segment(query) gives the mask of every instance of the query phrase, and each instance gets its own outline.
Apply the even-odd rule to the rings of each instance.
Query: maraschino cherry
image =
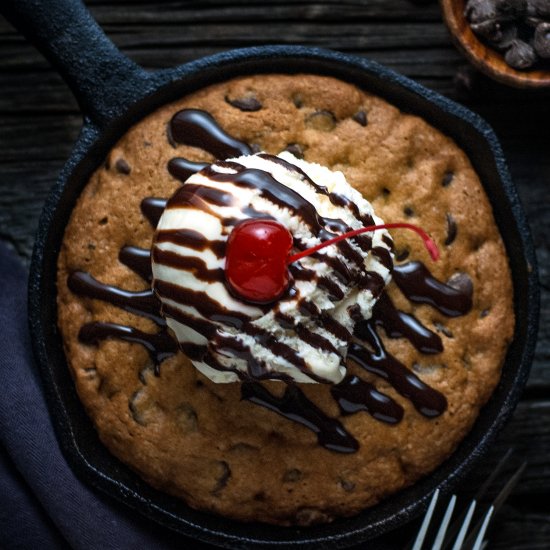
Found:
[[[266,219],[248,219],[236,224],[227,241],[225,275],[230,288],[239,297],[253,303],[264,304],[275,301],[285,293],[289,285],[290,278],[288,265],[323,248],[360,234],[381,229],[403,228],[413,230],[422,238],[427,249],[434,262],[439,258],[439,251],[434,241],[419,227],[412,224],[402,222],[368,226],[350,231],[323,242],[311,248],[289,256],[293,243],[293,238],[289,230],[278,221]]]

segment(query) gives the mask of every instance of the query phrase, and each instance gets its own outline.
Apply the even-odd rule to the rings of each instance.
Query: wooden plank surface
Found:
[[[542,289],[542,315],[537,352],[527,390],[511,422],[500,437],[497,445],[470,479],[473,486],[489,472],[505,449],[513,445],[529,463],[526,473],[494,525],[491,548],[519,550],[550,548],[550,323],[550,109],[550,95],[509,89],[470,70],[452,45],[441,19],[437,3],[396,0],[345,0],[326,2],[302,0],[209,0],[198,2],[132,0],[91,0],[86,3],[112,40],[130,57],[149,69],[168,67],[230,48],[273,43],[314,45],[350,52],[379,61],[462,103],[486,118],[499,136],[531,225],[537,251]],[[38,216],[48,191],[69,154],[82,122],[78,107],[62,80],[41,56],[0,17],[0,238],[7,239],[27,263],[30,257]]]

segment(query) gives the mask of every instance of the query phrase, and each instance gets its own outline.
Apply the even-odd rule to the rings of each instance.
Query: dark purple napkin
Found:
[[[27,274],[16,255],[0,243],[0,372],[0,548],[8,550],[17,549],[35,549],[46,550],[62,548],[88,549],[140,549],[211,548],[173,533],[132,512],[108,497],[84,485],[72,472],[61,453],[50,420],[41,388],[40,379],[33,361],[27,322]]]

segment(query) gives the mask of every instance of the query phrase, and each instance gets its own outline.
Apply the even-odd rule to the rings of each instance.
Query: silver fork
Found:
[[[501,471],[504,465],[513,452],[510,448],[499,462],[491,474],[480,488],[465,511],[451,523],[451,520],[456,503],[456,495],[451,496],[436,535],[431,546],[423,545],[439,498],[439,488],[434,492],[420,529],[411,550],[447,550],[453,543],[452,550],[483,550],[488,543],[484,538],[491,519],[498,511],[517,483],[526,466],[525,462],[517,469],[495,498],[487,510],[479,519],[472,529],[468,532],[477,504]]]

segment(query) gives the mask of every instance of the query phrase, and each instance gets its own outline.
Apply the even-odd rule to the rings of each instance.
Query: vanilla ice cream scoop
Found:
[[[286,227],[293,237],[293,252],[304,250],[350,230],[383,223],[360,193],[350,186],[341,172],[303,161],[285,152],[277,156],[261,153],[217,162],[191,176],[169,201],[157,227],[152,250],[153,286],[162,304],[162,311],[182,350],[202,373],[215,382],[231,382],[241,379],[276,379],[288,381],[338,383],[346,374],[345,360],[356,319],[370,319],[375,302],[391,278],[392,262],[392,240],[385,230],[360,235],[327,247],[290,264],[290,285],[284,294],[273,303],[255,304],[239,297],[228,285],[225,272],[227,239],[235,226],[243,220],[254,218],[275,220]]]

